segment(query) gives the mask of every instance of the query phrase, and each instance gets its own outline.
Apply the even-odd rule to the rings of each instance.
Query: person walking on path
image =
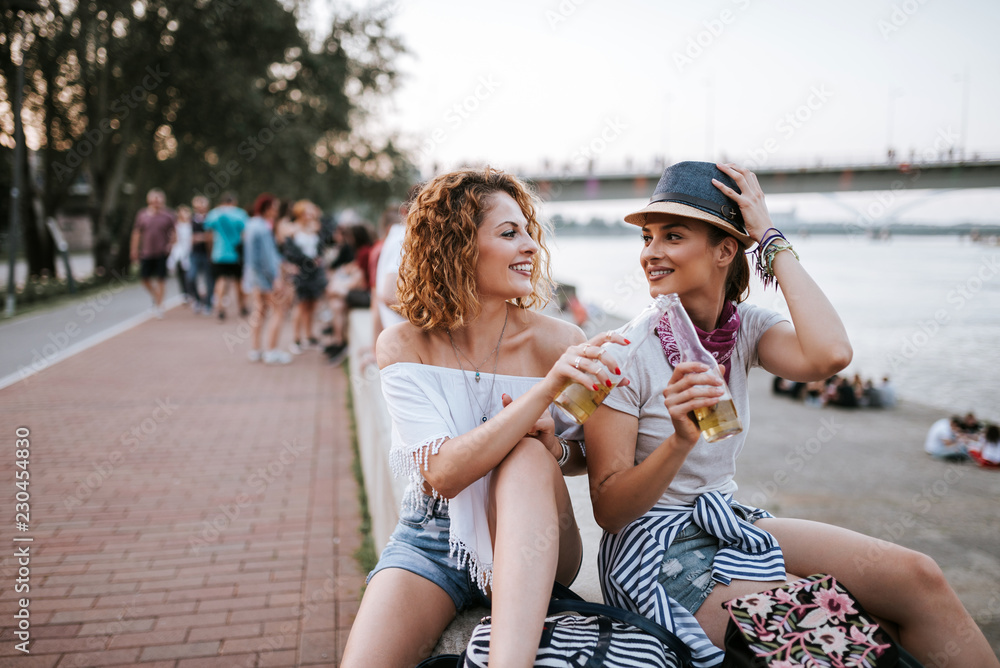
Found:
[[[692,649],[696,667],[719,665],[728,617],[723,602],[820,572],[834,575],[921,663],[939,665],[935,657],[957,655],[956,664],[981,668],[1000,666],[982,633],[933,559],[923,554],[849,530],[812,521],[774,517],[766,511],[735,502],[735,469],[751,421],[746,375],[754,365],[785,379],[804,383],[831,376],[848,366],[853,354],[844,326],[831,303],[799,262],[789,242],[773,227],[757,177],[749,170],[730,164],[681,162],[666,169],[648,206],[624,219],[642,229],[641,263],[652,297],[676,293],[727,380],[743,432],[714,443],[706,442],[691,412],[718,404],[723,380],[704,364],[681,361],[669,320],[660,320],[656,336],[648,337],[636,351],[629,387],[611,393],[586,424],[587,459],[595,518],[605,531],[599,555],[600,584],[609,603],[646,615],[675,630]],[[744,248],[757,243],[758,270],[767,284],[776,280],[786,300],[792,322],[771,311],[743,303],[751,275]]]
[[[165,291],[165,284],[167,273],[167,260],[175,239],[175,213],[166,208],[166,199],[164,191],[158,188],[152,188],[147,195],[147,206],[138,212],[134,223],[130,246],[130,255],[132,262],[138,262],[140,266],[140,277],[144,287],[149,293],[153,301],[152,310],[157,319],[163,317],[162,303]]]
[[[393,425],[390,458],[397,472],[411,476],[397,527],[372,573],[346,646],[342,666],[412,666],[427,656],[455,613],[472,604],[492,601],[491,666],[532,666],[554,579],[569,585],[582,561],[582,544],[563,474],[583,470],[578,426],[549,411],[553,399],[568,382],[610,384],[617,365],[610,357],[581,371],[582,358],[607,339],[623,343],[621,335],[602,335],[587,343],[579,327],[527,309],[541,306],[551,293],[547,250],[536,214],[537,203],[517,178],[488,168],[455,172],[436,177],[421,191],[407,217],[408,238],[400,272],[400,309],[408,321],[384,330],[375,346],[382,386]]]
[[[284,299],[283,280],[281,276],[281,256],[275,244],[273,231],[281,202],[269,192],[258,196],[254,204],[254,216],[248,220],[243,234],[244,250],[243,291],[252,296],[252,312],[250,320],[252,347],[247,356],[252,363],[261,360],[269,364],[288,364],[292,355],[277,348],[281,326],[286,310],[279,305],[278,300]],[[261,343],[266,318],[267,349],[262,352]]]
[[[245,211],[237,205],[236,193],[228,192],[222,195],[220,205],[208,214],[204,224],[205,229],[212,232],[212,273],[215,281],[214,300],[215,311],[219,320],[224,320],[226,316],[224,299],[228,289],[231,285],[235,292],[235,301],[238,309],[242,303],[240,292],[240,257],[238,249],[246,221],[248,217]]]
[[[193,306],[194,310],[206,315],[211,313],[212,297],[214,290],[214,284],[212,280],[210,249],[212,233],[204,229],[204,223],[210,208],[210,203],[207,197],[198,194],[192,201],[192,245],[189,260],[188,282],[196,300]]]
[[[181,205],[176,212],[175,236],[176,240],[172,247],[167,260],[168,271],[175,272],[177,278],[180,291],[186,303],[194,305],[196,300],[188,278],[190,254],[192,245],[192,212],[189,206]]]

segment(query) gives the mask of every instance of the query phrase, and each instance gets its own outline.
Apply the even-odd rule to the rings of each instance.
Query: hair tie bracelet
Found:
[[[558,438],[558,441],[562,449],[562,454],[557,463],[560,468],[561,468],[569,461],[571,453],[569,442],[565,439],[561,438]]]
[[[779,236],[784,237],[783,232],[782,234],[778,228],[770,227],[764,231],[760,238],[763,240],[767,237],[769,232],[773,231]],[[762,243],[758,248],[764,247]]]

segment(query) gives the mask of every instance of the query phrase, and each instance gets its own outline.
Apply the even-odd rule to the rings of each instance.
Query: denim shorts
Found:
[[[712,577],[714,560],[719,548],[719,539],[692,522],[678,534],[665,553],[658,580],[668,595],[693,614],[700,608],[704,601],[713,590],[716,582]],[[732,506],[734,514],[752,524],[765,515],[763,511],[756,513],[749,513],[739,506]]]
[[[368,576],[368,582],[378,572],[387,568],[398,568],[417,574],[442,588],[451,598],[458,612],[473,606],[490,606],[489,600],[473,580],[468,566],[460,566],[457,557],[449,555],[450,518],[448,514],[447,501],[420,494],[416,507],[406,503],[401,510],[398,524],[381,554],[378,563]]]

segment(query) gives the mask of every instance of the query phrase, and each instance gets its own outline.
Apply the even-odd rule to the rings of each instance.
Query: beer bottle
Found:
[[[630,371],[634,355],[644,340],[652,333],[663,316],[668,304],[666,296],[659,296],[619,331],[631,343],[625,346],[610,342],[603,344],[602,348],[610,352],[619,363],[619,367],[622,373],[611,388],[599,385],[597,390],[572,382],[566,385],[553,402],[578,424],[582,424],[592,415],[613,389]]]
[[[664,296],[666,303],[666,314],[683,362],[696,362],[704,364],[709,368],[708,373],[716,374],[722,381],[723,393],[716,405],[693,410],[694,417],[706,441],[711,443],[720,441],[741,432],[742,427],[736,412],[732,396],[715,359],[701,344],[694,326],[676,293]]]

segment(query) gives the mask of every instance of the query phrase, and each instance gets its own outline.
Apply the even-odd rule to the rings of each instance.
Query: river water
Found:
[[[854,358],[846,373],[877,379],[888,374],[901,397],[929,405],[945,413],[974,411],[979,417],[1000,421],[1000,248],[949,236],[899,236],[887,241],[874,241],[859,236],[790,236],[803,264],[833,303],[845,324],[854,349]],[[564,236],[551,243],[553,275],[558,280],[575,285],[582,300],[627,319],[649,302],[647,284],[637,261],[642,244],[637,228],[634,234],[619,236]],[[753,282],[749,302],[788,314],[780,290],[763,291],[759,283]]]

